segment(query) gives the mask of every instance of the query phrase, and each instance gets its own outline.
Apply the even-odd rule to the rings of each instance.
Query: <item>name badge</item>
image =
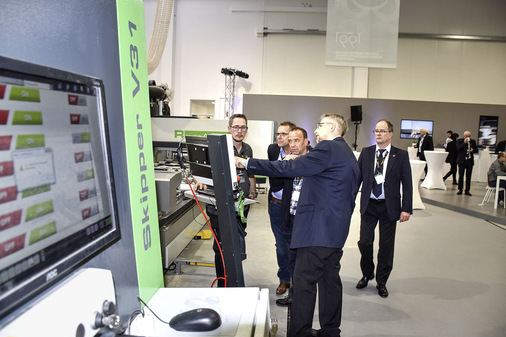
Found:
[[[383,175],[381,174],[377,174],[376,176],[375,174],[375,179],[377,184],[379,185],[384,183],[385,179]]]

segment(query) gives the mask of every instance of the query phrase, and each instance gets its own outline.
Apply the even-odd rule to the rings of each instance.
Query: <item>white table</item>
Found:
[[[413,146],[409,146],[408,148],[407,146],[408,155],[410,160],[417,160],[417,154],[418,148],[414,148]]]
[[[477,159],[475,155],[475,169],[473,172],[476,170],[477,173],[474,181],[476,181],[488,183],[488,170],[493,161],[491,154],[487,147],[485,150],[480,150],[479,152],[479,156]]]
[[[497,207],[499,195],[500,180],[506,180],[506,176],[497,176],[496,187],[495,199],[494,204],[494,209],[497,209]],[[506,203],[506,199],[505,197],[505,201]]]
[[[424,153],[427,165],[427,174],[421,186],[427,189],[441,189],[445,190],[447,189],[444,183],[443,178],[443,169],[445,160],[447,156],[447,152],[437,151],[424,151]]]
[[[421,199],[419,191],[419,181],[424,171],[424,166],[425,168],[426,163],[425,161],[417,160],[410,160],[410,164],[412,172],[413,195],[412,201],[413,203],[413,209],[426,209]]]
[[[223,324],[215,330],[206,332],[179,332],[155,318],[151,312],[145,308],[146,316],[136,316],[131,325],[130,334],[142,336],[245,336],[252,337],[269,336],[270,326],[269,289],[233,287],[227,288],[160,288],[146,304],[162,319],[168,323],[174,315],[198,308],[208,308],[213,309],[219,313]]]

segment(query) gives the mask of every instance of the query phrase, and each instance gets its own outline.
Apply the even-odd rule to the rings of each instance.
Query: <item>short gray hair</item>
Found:
[[[341,136],[344,136],[348,129],[348,124],[346,120],[341,115],[335,114],[323,114],[320,120],[324,118],[329,118],[334,122],[336,123],[337,129]]]

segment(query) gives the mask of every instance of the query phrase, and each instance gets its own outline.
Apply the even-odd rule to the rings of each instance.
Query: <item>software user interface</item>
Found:
[[[42,263],[56,253],[55,250],[62,250],[62,241],[68,240],[69,244],[85,241],[112,225],[106,187],[108,183],[104,174],[103,155],[99,126],[100,98],[99,87],[33,76],[27,77],[0,70],[0,294],[13,285],[17,276]]]

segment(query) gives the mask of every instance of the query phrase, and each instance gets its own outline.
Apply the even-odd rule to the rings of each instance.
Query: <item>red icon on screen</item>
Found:
[[[6,125],[8,120],[8,118],[9,110],[0,110],[0,125]]]
[[[78,114],[70,114],[70,123],[73,124],[80,124],[80,115]]]
[[[78,103],[78,97],[80,96],[76,95],[69,94],[68,97],[68,101],[69,105],[77,105]]]

